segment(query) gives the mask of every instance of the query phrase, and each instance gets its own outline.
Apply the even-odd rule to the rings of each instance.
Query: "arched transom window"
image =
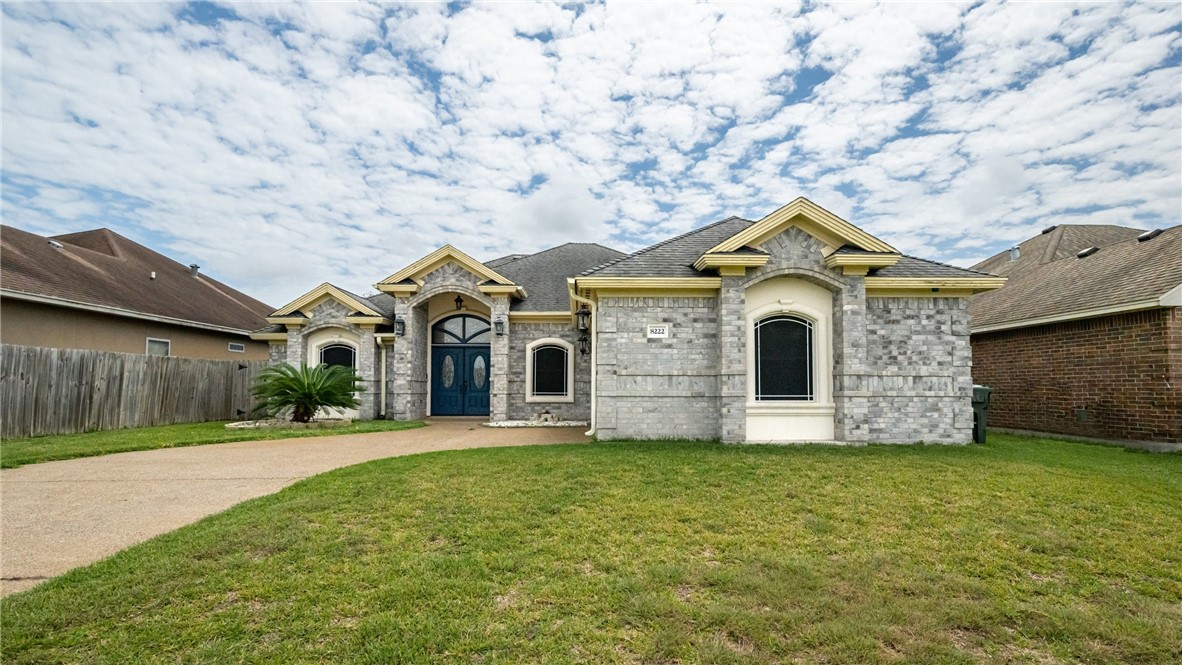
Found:
[[[356,352],[354,348],[348,345],[336,343],[324,346],[320,350],[320,363],[332,366],[341,366],[349,368],[356,368]]]
[[[755,323],[755,357],[756,369],[755,384],[756,400],[763,401],[790,400],[814,400],[813,361],[813,323],[797,316],[778,314],[761,319]]]
[[[435,323],[432,330],[432,338],[433,344],[474,345],[472,344],[487,345],[492,341],[489,322],[474,316],[464,315],[455,315]]]

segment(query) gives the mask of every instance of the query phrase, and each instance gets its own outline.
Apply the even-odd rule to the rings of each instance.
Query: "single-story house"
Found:
[[[570,243],[531,255],[513,255],[482,263],[448,244],[376,283],[377,295],[365,298],[325,283],[272,313],[255,338],[270,342],[273,361],[341,363],[355,366],[365,381],[358,416],[406,419],[464,414],[499,421],[528,419],[544,413],[563,420],[587,420],[598,438],[690,438],[728,441],[969,442],[972,425],[968,297],[1001,286],[1003,278],[903,255],[890,245],[802,197],[757,221],[731,217],[627,255],[599,245]]]
[[[1110,225],[1059,225],[973,267],[1009,278],[1004,288],[974,296],[970,302],[975,381],[993,387],[988,422],[992,426],[1152,445],[1182,444],[1182,226],[1149,231]]]
[[[0,343],[53,348],[67,348],[210,359],[267,360],[268,345],[250,338],[250,332],[266,324],[265,318],[274,308],[201,273],[196,265],[186,266],[105,228],[70,234],[46,237],[8,226],[0,227]]]

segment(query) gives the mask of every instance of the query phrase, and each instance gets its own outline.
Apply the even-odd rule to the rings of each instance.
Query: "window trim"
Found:
[[[245,353],[246,349],[245,343],[239,342],[228,342],[227,348],[228,352],[239,353]],[[237,346],[240,348],[233,348]]]
[[[574,345],[567,341],[557,338],[541,338],[526,344],[526,389],[525,399],[526,403],[573,403],[575,399],[574,362]],[[566,395],[534,395],[534,353],[538,348],[552,346],[561,347],[566,353]]]
[[[774,312],[757,318],[753,321],[754,339],[753,355],[754,359],[755,388],[752,396],[754,401],[762,403],[813,403],[817,401],[816,360],[817,351],[816,334],[817,322],[798,313],[788,312]],[[760,393],[762,361],[760,343],[760,327],[774,320],[786,320],[795,322],[804,326],[806,331],[806,382],[808,390],[807,395],[782,395],[766,397]]]
[[[160,357],[172,357],[171,350],[171,343],[170,339],[160,338],[146,337],[145,346],[145,355],[150,355]],[[166,353],[162,355],[150,353],[150,346],[152,342],[164,342],[167,346]]]

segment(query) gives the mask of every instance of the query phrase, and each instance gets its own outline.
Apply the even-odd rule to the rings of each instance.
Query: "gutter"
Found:
[[[590,428],[584,435],[591,437],[595,436],[597,429],[597,350],[598,346],[597,333],[598,318],[596,301],[577,295],[575,278],[568,278],[568,291],[571,299],[579,303],[586,304],[591,311],[591,378],[591,399]]]
[[[192,321],[170,317],[150,314],[114,307],[70,300],[4,289],[0,289],[0,297],[87,311],[111,315],[195,328],[249,337],[251,331],[213,324]]]

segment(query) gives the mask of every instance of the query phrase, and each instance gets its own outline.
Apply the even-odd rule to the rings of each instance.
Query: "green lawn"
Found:
[[[7,439],[0,443],[0,468],[12,468],[34,463],[93,456],[122,452],[231,442],[402,430],[422,426],[419,421],[392,421],[375,420],[355,422],[345,427],[321,429],[226,430],[226,421],[92,432],[88,433],[16,439]]]
[[[623,443],[475,450],[386,459],[328,473],[229,510],[3,601],[0,610],[5,663],[296,663],[673,663],[1177,663],[1182,657],[1182,455],[1150,455],[1109,447],[993,435],[987,447],[775,447],[682,443]]]

